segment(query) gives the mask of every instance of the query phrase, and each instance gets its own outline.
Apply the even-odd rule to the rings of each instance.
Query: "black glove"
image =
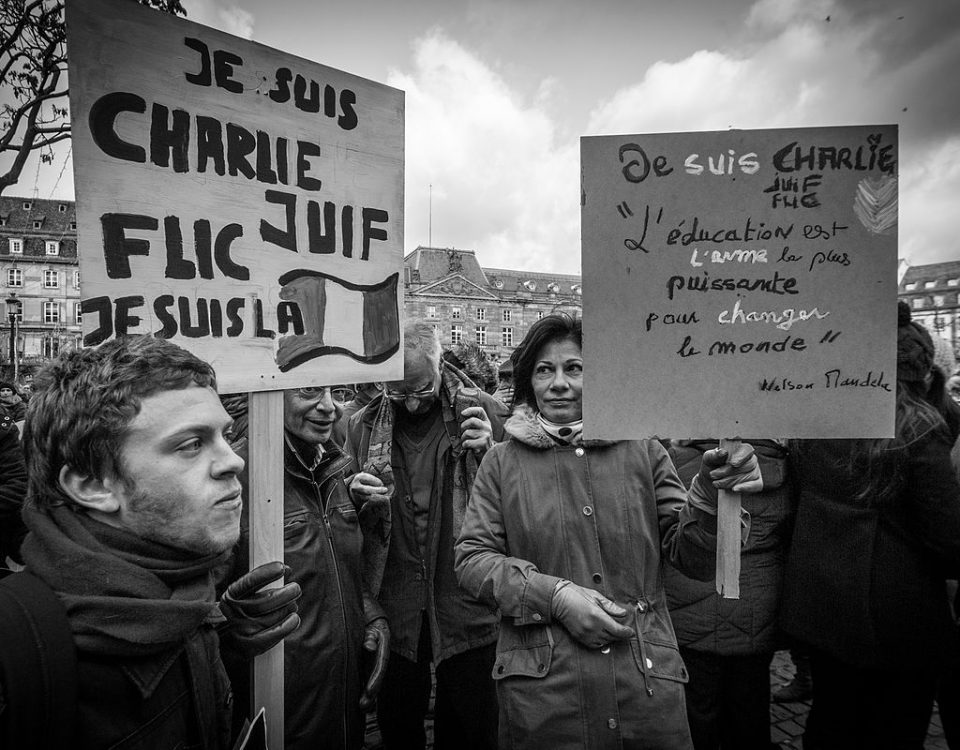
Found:
[[[291,569],[282,563],[275,561],[261,565],[230,584],[219,603],[220,609],[227,619],[225,629],[221,631],[221,641],[247,658],[251,658],[267,651],[299,627],[300,619],[297,613],[297,601],[301,595],[301,589],[298,583],[292,582],[279,587],[260,590],[268,584],[281,579],[290,573]]]
[[[600,648],[616,640],[627,640],[635,634],[632,629],[618,622],[613,618],[623,618],[628,615],[628,611],[595,590],[584,588],[569,581],[561,581],[554,591],[551,607],[552,613],[575,639],[588,648]]]
[[[374,705],[384,677],[389,656],[390,631],[387,619],[383,617],[379,617],[366,625],[363,648],[373,655],[373,666],[369,677],[364,688],[359,702],[361,710],[366,711],[370,710]]]

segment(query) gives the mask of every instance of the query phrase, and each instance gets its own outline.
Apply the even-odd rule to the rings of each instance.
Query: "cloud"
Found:
[[[553,123],[543,108],[553,82],[545,80],[532,102],[525,101],[501,76],[469,50],[438,29],[415,41],[413,69],[409,72],[391,71],[387,83],[406,91],[406,249],[430,242],[432,213],[432,245],[476,250],[485,266],[579,273],[579,173],[577,143],[560,141]]]
[[[934,28],[922,15],[932,0],[923,0],[898,15],[895,4],[884,0],[868,4],[862,0],[759,0],[748,13],[746,35],[736,50],[701,50],[678,62],[658,62],[648,68],[640,82],[623,88],[592,110],[587,131],[594,134],[658,132],[899,123],[900,127],[901,207],[901,254],[908,253],[916,264],[958,255],[950,237],[951,213],[944,204],[960,195],[960,174],[945,158],[958,156],[956,124],[960,119],[960,91],[955,72],[960,64],[960,29],[955,11],[937,13],[941,21],[953,23],[947,30]],[[929,209],[934,205],[944,208],[939,213]]]
[[[231,3],[220,0],[183,0],[182,4],[187,11],[187,19],[246,39],[252,39],[254,31],[254,16],[249,12]]]

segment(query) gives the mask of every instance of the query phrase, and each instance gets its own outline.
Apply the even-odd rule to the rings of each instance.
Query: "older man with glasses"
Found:
[[[365,712],[374,705],[389,653],[389,629],[382,609],[368,591],[363,574],[363,536],[356,508],[344,480],[356,471],[352,460],[331,438],[340,411],[330,387],[306,387],[284,391],[284,555],[291,572],[287,579],[298,582],[303,592],[299,605],[301,627],[285,640],[285,749],[325,747],[355,749],[363,746]],[[240,570],[247,569],[248,520],[245,502],[237,560]],[[246,471],[240,476],[245,492],[249,485]],[[235,693],[240,700],[247,692],[235,684]],[[239,670],[235,680],[244,678],[249,670]],[[245,444],[237,449],[244,456]]]
[[[390,525],[384,528],[387,549],[379,567],[371,570],[369,578],[390,620],[392,653],[376,711],[386,749],[425,747],[424,721],[431,691],[431,664],[436,674],[434,748],[496,748],[498,710],[492,677],[497,626],[496,613],[459,589],[453,570],[453,546],[458,535],[479,461],[494,441],[502,439],[503,406],[481,390],[461,371],[441,359],[440,341],[431,324],[411,321],[404,328],[404,380],[390,383],[364,410],[353,415],[347,423],[346,450],[355,456],[362,470],[351,479],[350,489],[358,505],[390,499]]]

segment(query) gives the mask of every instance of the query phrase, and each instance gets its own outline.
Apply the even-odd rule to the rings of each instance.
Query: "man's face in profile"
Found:
[[[232,420],[225,411],[215,391],[207,387],[192,386],[184,389],[159,392],[143,399],[140,411],[128,427],[120,456],[123,478],[116,481],[113,492],[120,505],[118,514],[111,514],[111,521],[149,540],[194,553],[205,555],[219,553],[232,547],[239,538],[239,525],[242,503],[239,477],[245,462],[230,448],[228,441]]]

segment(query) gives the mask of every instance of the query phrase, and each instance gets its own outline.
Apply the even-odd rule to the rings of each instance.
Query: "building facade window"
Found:
[[[60,352],[60,341],[59,337],[47,336],[42,339],[42,343],[41,347],[42,351],[42,356],[49,358],[53,358],[58,356]]]
[[[81,303],[75,303],[74,308],[74,317],[75,323],[79,325],[82,323],[82,318]]]
[[[435,305],[428,305],[426,309],[426,314],[428,318],[435,318],[437,315],[437,309]]]
[[[923,298],[913,298],[912,301],[912,307],[915,309],[919,309],[923,308]]]
[[[537,321],[542,320],[544,316],[544,312],[542,311],[537,311],[536,315]]]
[[[73,273],[73,289],[80,289],[80,273],[77,269]]]
[[[512,311],[508,309],[504,309],[502,312],[502,322],[511,322],[512,318]]]
[[[481,346],[485,346],[487,342],[487,332],[485,326],[477,326],[475,331],[476,339],[476,343]]]
[[[53,241],[49,240],[45,242],[45,251],[46,255],[51,256],[58,256],[60,249],[60,243],[57,241]]]
[[[944,305],[945,299],[943,295],[935,295],[933,298],[933,303],[935,307],[943,307]]]
[[[43,302],[42,306],[43,322],[47,324],[53,324],[60,323],[60,305],[56,302]]]
[[[18,268],[11,268],[7,270],[7,285],[10,287],[22,287],[23,281],[22,270]]]
[[[44,269],[43,274],[43,288],[50,289],[59,288],[59,274],[57,270],[53,269]]]
[[[23,254],[23,240],[19,238],[9,238],[9,252],[12,254]]]
[[[506,347],[513,347],[513,328],[508,327],[504,327],[502,330],[502,345]]]
[[[476,310],[476,320],[481,321],[486,320],[486,312],[485,308],[478,307]]]
[[[453,306],[451,309],[451,319],[462,319],[462,308],[458,306]]]
[[[462,343],[463,335],[463,329],[462,325],[455,324],[451,326],[451,345],[456,345]]]
[[[17,301],[16,314],[15,316],[18,323],[23,323],[23,304],[21,301]]]

